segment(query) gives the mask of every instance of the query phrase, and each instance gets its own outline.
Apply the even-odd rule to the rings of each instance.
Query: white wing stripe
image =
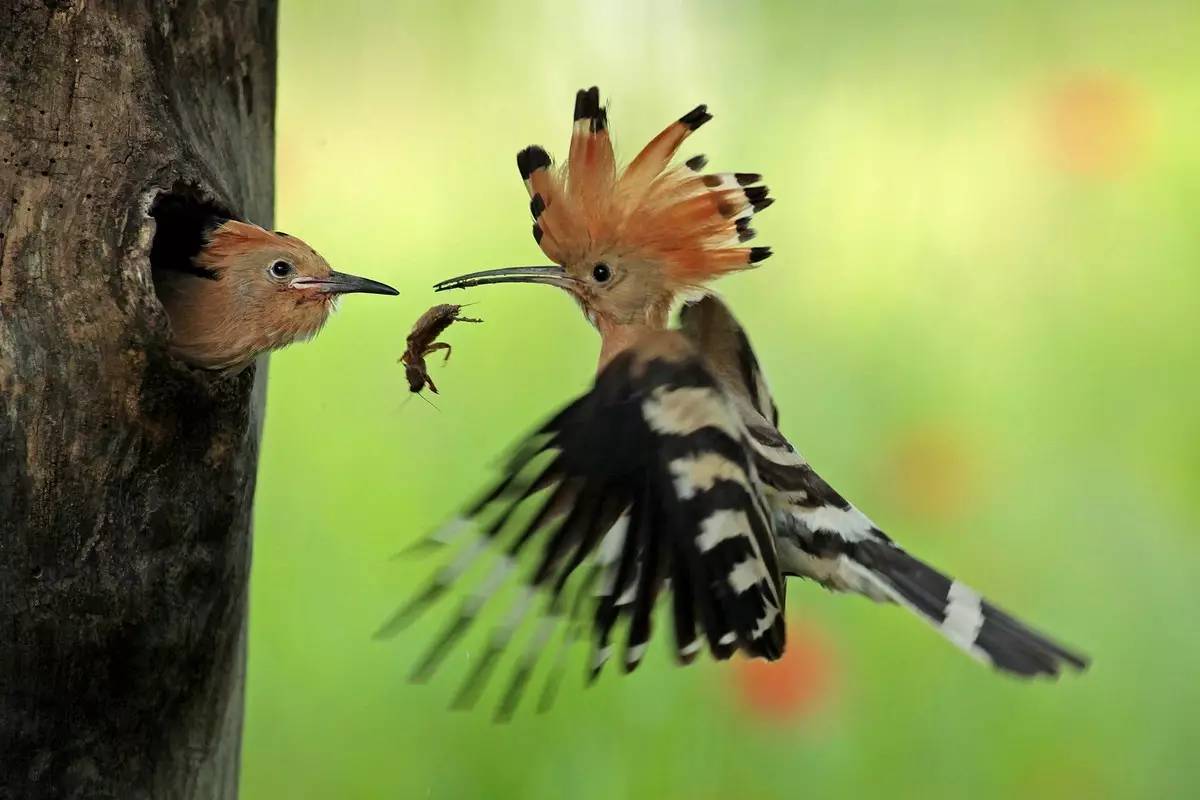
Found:
[[[723,431],[733,438],[737,438],[738,433],[731,423],[733,415],[723,397],[711,389],[702,387],[689,387],[673,389],[660,387],[643,403],[643,415],[651,429],[660,434],[685,436],[705,427],[712,427]]]
[[[701,492],[709,490],[720,480],[735,481],[743,486],[747,485],[747,477],[743,469],[737,464],[714,452],[709,452],[696,456],[690,456],[673,460],[668,466],[673,476],[676,493],[681,500],[689,500]]]
[[[631,667],[639,663],[647,649],[647,643],[644,642],[630,647],[626,655],[626,664]]]
[[[697,546],[702,553],[710,551],[724,541],[737,538],[744,537],[753,541],[749,520],[744,511],[738,511],[722,509],[715,511],[701,522],[701,531],[696,540]]]
[[[779,615],[779,609],[769,605],[763,617],[758,620],[753,635],[754,639],[760,637],[766,633],[775,623]]]
[[[728,582],[735,593],[741,594],[753,587],[769,580],[760,560],[753,558],[748,558],[735,566],[728,575]]]
[[[855,507],[839,508],[827,504],[816,508],[795,508],[791,510],[811,531],[826,531],[834,533],[851,542],[877,539],[873,523]]]

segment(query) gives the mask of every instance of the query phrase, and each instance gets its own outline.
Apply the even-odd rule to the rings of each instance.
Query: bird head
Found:
[[[205,242],[184,268],[156,275],[159,291],[172,325],[172,349],[178,356],[198,366],[214,369],[243,366],[261,353],[313,337],[325,323],[339,296],[349,293],[398,294],[395,289],[377,281],[333,271],[324,258],[299,238],[231,219],[211,229]]]
[[[701,104],[661,131],[623,170],[617,166],[608,128],[607,109],[600,104],[599,91],[594,87],[577,92],[570,149],[566,163],[557,170],[546,150],[534,145],[519,152],[516,163],[530,196],[534,239],[554,265],[502,268],[467,274],[436,284],[438,290],[498,283],[535,283],[556,286],[572,295],[604,339],[603,353],[618,351],[636,329],[665,327],[672,303],[721,275],[749,268],[771,255],[769,248],[741,246],[755,235],[749,224],[753,216],[773,203],[759,175],[751,173],[703,174],[706,161],[701,155],[675,167],[669,163],[684,140],[712,117]]]

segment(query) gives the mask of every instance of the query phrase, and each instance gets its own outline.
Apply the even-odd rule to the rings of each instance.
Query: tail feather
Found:
[[[951,642],[972,656],[1001,670],[1025,677],[1041,675],[1057,676],[1065,665],[1080,671],[1087,667],[1089,659],[1056,643],[990,603],[964,584],[945,575],[888,542],[867,541],[856,544],[850,553],[842,558],[857,576],[876,585],[886,596],[916,613],[936,628]]]

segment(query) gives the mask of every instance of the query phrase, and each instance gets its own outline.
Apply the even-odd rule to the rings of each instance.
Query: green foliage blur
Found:
[[[919,797],[1200,797],[1197,587],[1200,455],[1200,301],[1200,4],[1189,2],[631,2],[393,2],[289,0],[281,5],[276,226],[306,239],[341,269],[395,284],[401,297],[350,296],[318,340],[271,357],[268,420],[257,496],[243,788],[245,798],[668,798]],[[429,685],[409,685],[406,674],[457,603],[389,642],[372,641],[373,630],[428,576],[429,563],[389,557],[446,520],[492,478],[496,461],[520,435],[589,385],[598,340],[569,299],[547,287],[499,286],[454,295],[487,324],[451,328],[452,360],[434,365],[437,410],[408,395],[397,359],[412,320],[441,297],[428,288],[438,279],[485,267],[541,263],[513,154],[531,142],[565,155],[574,90],[597,83],[606,95],[618,151],[627,159],[665,124],[701,101],[716,115],[681,155],[708,154],[711,168],[762,171],[778,201],[757,227],[776,257],[717,285],[749,330],[783,412],[783,430],[827,478],[905,545],[1096,659],[1090,672],[1051,684],[1008,680],[970,661],[905,612],[792,581],[789,602],[794,658],[772,671],[741,663],[676,668],[662,642],[633,677],[613,670],[584,690],[582,663],[548,715],[527,704],[511,725],[491,722],[494,693],[471,714],[446,708],[477,647],[459,649]]]

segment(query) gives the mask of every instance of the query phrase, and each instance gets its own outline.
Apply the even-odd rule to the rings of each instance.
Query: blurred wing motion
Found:
[[[776,552],[771,512],[759,488],[751,442],[736,410],[689,341],[677,332],[659,332],[647,336],[604,368],[591,391],[568,406],[526,441],[509,463],[500,483],[430,543],[461,546],[455,558],[380,632],[386,634],[410,622],[479,561],[492,561],[480,584],[416,668],[414,679],[428,678],[490,599],[521,572],[509,613],[493,633],[457,697],[457,706],[470,706],[535,604],[545,603],[498,710],[501,718],[511,715],[539,657],[557,631],[568,644],[587,629],[593,644],[592,677],[597,675],[610,656],[617,623],[625,624],[624,669],[631,672],[641,662],[651,635],[653,610],[660,596],[669,596],[677,656],[688,664],[706,643],[713,656],[724,660],[739,650],[751,656],[776,659],[784,648],[784,589]],[[546,687],[552,693],[565,656],[565,646]]]
[[[755,468],[773,509],[776,544],[783,573],[813,579],[833,590],[857,592],[878,601],[894,602],[916,613],[969,655],[1002,670],[1024,676],[1057,675],[1065,664],[1080,671],[1089,663],[1084,656],[1069,651],[991,604],[970,588],[909,555],[815,473],[777,429],[778,414],[747,337],[725,305],[711,295],[681,311],[681,330],[705,356],[706,363],[738,410],[751,443]]]

